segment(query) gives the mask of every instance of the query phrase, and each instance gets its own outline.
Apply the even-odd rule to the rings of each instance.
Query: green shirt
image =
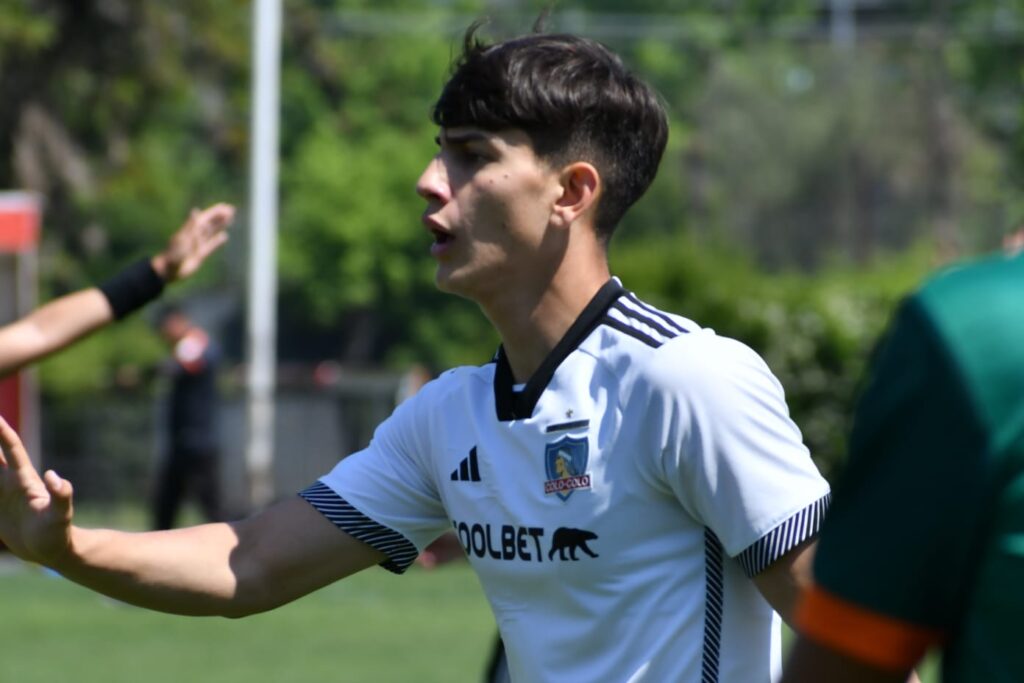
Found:
[[[944,681],[1024,681],[1024,482],[1024,257],[1000,257],[946,271],[904,302],[878,350],[855,419],[848,464],[823,530],[815,564],[816,581],[826,592],[881,616],[942,634]]]

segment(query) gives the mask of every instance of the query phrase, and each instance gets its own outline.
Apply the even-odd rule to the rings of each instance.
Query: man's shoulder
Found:
[[[1009,257],[1001,254],[970,262],[957,263],[942,270],[925,281],[908,299],[929,310],[931,316],[953,320],[983,316],[1000,318],[1010,313],[1019,313],[1023,299],[1020,295],[1024,287],[1024,255]],[[1008,316],[1016,319],[1021,316]]]
[[[764,371],[768,368],[758,353],[740,340],[717,334],[713,329],[705,328],[671,340],[654,351],[644,369],[645,373],[655,378],[682,373],[691,378],[706,378],[712,380],[748,370]]]
[[[658,348],[673,339],[700,331],[702,327],[692,320],[649,303],[631,292],[624,290],[609,306],[602,321],[603,327],[617,332],[619,340],[626,341],[632,346],[639,348],[646,346],[650,348]]]
[[[699,328],[666,341],[655,348],[625,342],[605,347],[597,360],[617,384],[620,394],[632,396],[637,405],[646,405],[652,410],[657,406],[690,406],[692,410],[700,406],[717,411],[726,405],[737,409],[756,396],[783,396],[783,391],[780,383],[760,355],[741,341],[717,334],[709,328]]]
[[[659,308],[640,299],[631,293],[626,293],[612,305],[604,322],[605,336],[593,340],[591,350],[621,378],[676,390],[682,385],[694,387],[746,372],[770,373],[762,358],[743,342],[717,333],[714,329],[702,326],[691,319]]]
[[[905,304],[890,336],[890,344],[908,353],[930,348],[936,359],[930,372],[947,367],[951,381],[962,385],[990,423],[1001,424],[1019,409],[1019,369],[1024,366],[1024,314],[1024,255],[1011,258],[1001,255],[973,263],[950,268],[925,283]]]
[[[1024,335],[1024,255],[1011,258],[1000,255],[974,262],[950,267],[930,279],[906,301],[902,313],[904,326],[920,335],[935,335],[932,340],[947,348],[947,352],[957,357],[980,354],[979,362],[991,363],[1004,359],[1014,363],[1024,362],[1024,346],[1018,342]]]

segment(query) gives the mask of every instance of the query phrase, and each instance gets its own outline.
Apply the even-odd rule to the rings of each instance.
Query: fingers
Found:
[[[19,469],[27,465],[31,467],[31,462],[19,436],[13,428],[0,415],[0,465],[11,467]]]
[[[228,235],[223,231],[202,244],[195,256],[201,260],[206,258],[210,254],[216,250],[228,241]]]
[[[196,208],[193,207],[190,211],[188,216],[181,226],[172,237],[172,239],[177,236],[191,232],[195,227],[198,221],[201,212]]]
[[[8,450],[7,440],[3,431],[3,427],[8,427],[6,422],[1,415],[0,418],[0,423],[2,423],[2,427],[0,427],[0,467],[7,467],[9,462],[7,454]]]
[[[3,454],[0,467],[8,472],[7,484],[19,490],[35,495],[42,492],[42,488],[38,474],[17,432],[0,416],[0,450]]]
[[[63,479],[53,470],[49,470],[45,472],[43,479],[51,498],[51,506],[53,511],[59,519],[69,520],[72,515],[72,510],[73,488],[70,481]]]
[[[211,206],[200,212],[196,213],[194,222],[187,234],[187,242],[182,245],[185,250],[183,261],[191,261],[196,268],[210,254],[225,243],[227,239],[227,229],[233,222],[235,210],[232,205],[222,203]],[[183,270],[188,270],[187,265]]]
[[[204,209],[192,208],[188,218],[176,234],[175,238],[183,238],[189,241],[202,241],[225,230],[233,221],[235,210],[234,206],[226,203],[218,203]]]
[[[234,205],[225,202],[221,202],[212,205],[203,210],[201,213],[214,214],[221,216],[228,220],[232,220],[236,209]]]
[[[191,276],[211,253],[224,244],[227,239],[226,230],[234,220],[235,207],[226,203],[217,203],[205,209],[192,209],[189,218],[171,238],[166,249],[158,256],[154,268],[160,267],[157,271],[168,284]]]
[[[219,203],[209,207],[198,214],[197,223],[201,237],[209,238],[218,235],[228,228],[233,223],[235,212],[235,207],[229,204],[223,203]]]

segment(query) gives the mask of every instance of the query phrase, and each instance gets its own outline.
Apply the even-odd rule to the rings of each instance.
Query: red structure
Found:
[[[36,251],[40,229],[40,201],[34,194],[20,192],[0,192],[0,325],[18,318],[34,308],[36,303]],[[31,371],[23,371],[0,379],[0,414],[19,431],[33,455],[37,457],[39,452],[38,401],[34,378]]]

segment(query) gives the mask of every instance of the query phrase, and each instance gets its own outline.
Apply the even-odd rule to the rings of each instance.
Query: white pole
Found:
[[[263,506],[273,498],[274,399],[276,367],[277,250],[279,103],[281,20],[281,0],[256,0],[254,7],[252,125],[249,200],[250,246],[247,331],[248,445],[246,456],[250,487],[250,502],[255,507]]]
[[[855,0],[830,0],[829,4],[830,10],[830,35],[833,46],[842,51],[851,51],[856,42],[856,29]]]

